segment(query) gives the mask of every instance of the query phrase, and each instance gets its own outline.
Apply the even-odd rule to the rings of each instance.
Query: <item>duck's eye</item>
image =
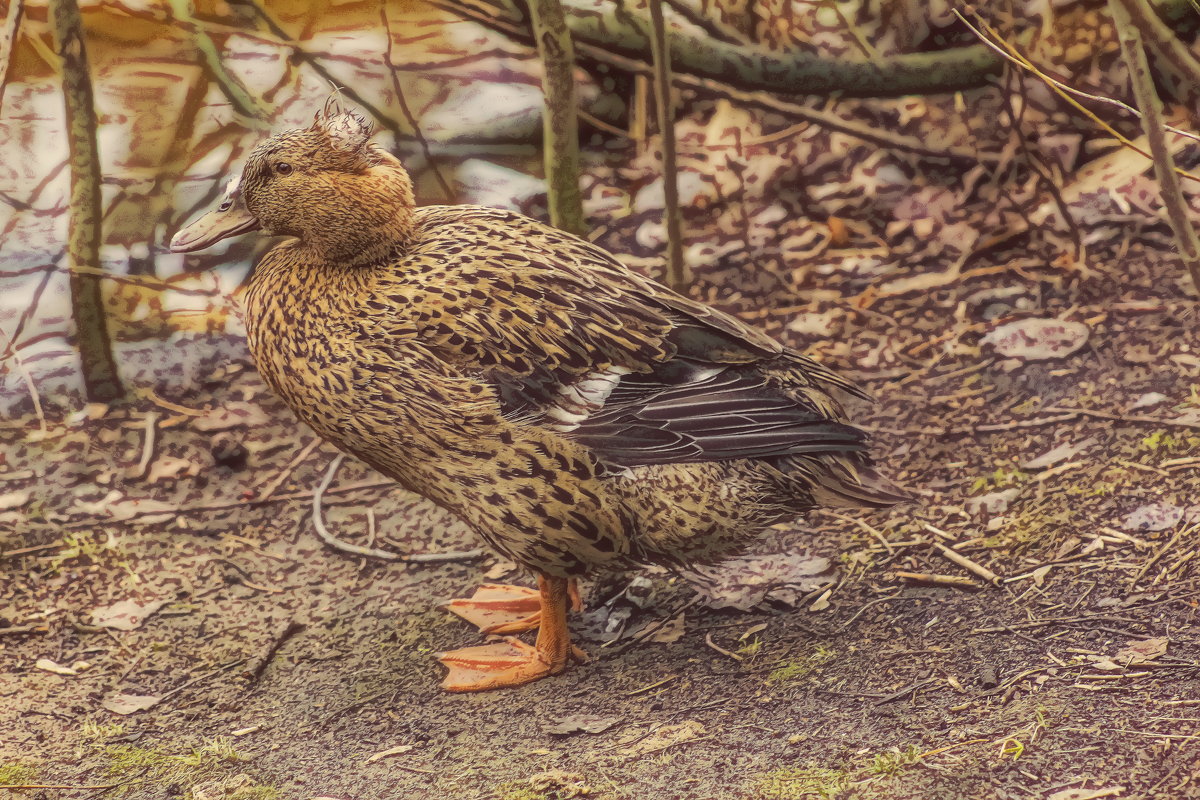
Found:
[[[275,169],[277,173],[282,175],[286,175],[290,174],[293,170],[292,166],[285,162],[280,162],[275,165]]]
[[[223,212],[228,211],[232,204],[232,200],[226,200],[218,206],[218,211]]]

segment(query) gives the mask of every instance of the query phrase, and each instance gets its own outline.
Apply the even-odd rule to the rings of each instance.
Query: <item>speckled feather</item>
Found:
[[[324,114],[311,129],[277,135],[254,150],[240,184],[246,205],[267,231],[298,237],[275,248],[256,266],[244,299],[251,350],[266,381],[324,438],[466,520],[493,548],[532,568],[554,576],[577,575],[607,563],[710,561],[742,548],[761,529],[819,504],[883,506],[904,497],[871,467],[865,434],[848,423],[834,393],[859,393],[849,382],[736,319],[644,279],[596,246],[515,213],[474,206],[414,207],[410,181],[397,160],[367,142],[368,128],[352,115]]]

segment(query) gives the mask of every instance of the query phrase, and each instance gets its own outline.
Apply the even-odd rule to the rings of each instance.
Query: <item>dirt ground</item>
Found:
[[[992,270],[898,297],[835,300],[833,336],[795,326],[804,288],[764,273],[762,298],[727,297],[723,305],[856,375],[879,399],[856,414],[877,435],[879,459],[919,500],[887,512],[841,516],[825,512],[761,539],[754,551],[828,558],[831,567],[799,591],[748,610],[707,608],[679,577],[649,573],[649,600],[627,609],[626,631],[648,624],[657,641],[583,641],[592,663],[517,690],[462,697],[441,693],[436,651],[478,643],[481,637],[438,605],[506,572],[493,557],[439,564],[369,562],[327,549],[313,535],[311,498],[334,453],[326,446],[303,452],[312,435],[266,393],[244,354],[214,366],[210,381],[185,397],[144,396],[131,406],[50,419],[44,435],[33,417],[4,424],[0,605],[0,785],[0,796],[19,798],[492,798],[496,800],[724,798],[1200,798],[1200,636],[1197,632],[1200,412],[1197,309],[1175,261],[1128,240],[1098,262],[1099,272]],[[466,550],[478,546],[467,529],[358,466],[346,464],[322,503],[337,535],[365,545],[371,509],[380,546],[404,553]],[[1033,316],[1086,325],[1088,343],[1071,354],[1042,360],[1003,357],[983,337],[1003,321]],[[604,577],[584,589],[592,609],[622,591],[633,575]],[[886,340],[900,365],[869,357]]]

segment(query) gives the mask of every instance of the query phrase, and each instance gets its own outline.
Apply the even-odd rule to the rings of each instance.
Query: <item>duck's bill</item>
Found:
[[[174,253],[189,253],[204,249],[223,239],[255,230],[260,227],[259,222],[241,203],[235,203],[224,212],[218,209],[210,211],[177,232],[170,242],[170,251]]]

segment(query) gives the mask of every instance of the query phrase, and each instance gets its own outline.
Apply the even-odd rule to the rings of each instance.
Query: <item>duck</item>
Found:
[[[848,419],[843,403],[868,396],[850,380],[732,316],[644,277],[595,244],[514,211],[474,205],[416,205],[412,181],[400,160],[376,143],[367,119],[331,100],[308,127],[278,133],[257,144],[215,209],[178,231],[170,245],[175,252],[194,252],[250,230],[286,238],[263,255],[247,280],[242,299],[249,349],[265,383],[321,438],[459,517],[496,552],[534,573],[537,589],[489,583],[449,608],[492,636],[485,644],[442,653],[446,691],[465,692],[514,687],[559,674],[588,658],[571,640],[567,609],[580,607],[577,580],[600,571],[658,565],[673,569],[712,564],[743,551],[760,533],[817,507],[882,508],[908,500],[908,494],[876,469],[867,433]],[[516,634],[537,630],[532,646]]]

